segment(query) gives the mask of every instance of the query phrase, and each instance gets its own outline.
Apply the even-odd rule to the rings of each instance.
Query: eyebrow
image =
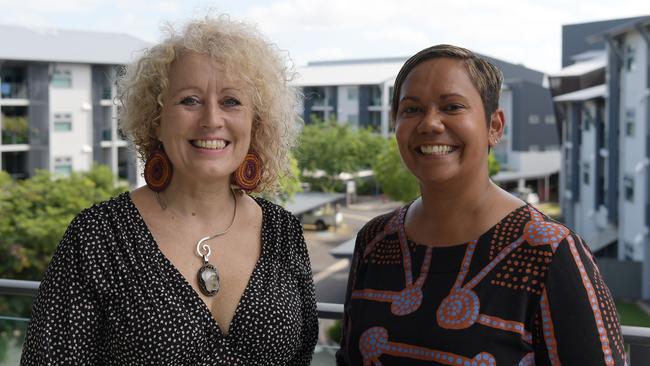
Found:
[[[440,96],[440,100],[444,100],[455,97],[459,97],[465,99],[467,98],[461,94],[457,93],[446,93],[441,95]],[[400,103],[404,101],[411,100],[411,101],[420,102],[419,98],[415,96],[407,96],[409,95],[402,97],[399,101]]]

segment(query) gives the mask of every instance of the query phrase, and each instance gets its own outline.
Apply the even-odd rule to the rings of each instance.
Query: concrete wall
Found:
[[[73,171],[85,171],[91,168],[93,161],[92,150],[93,140],[91,80],[91,65],[60,63],[54,63],[50,65],[51,71],[55,68],[59,70],[70,70],[72,82],[72,88],[61,88],[50,85],[49,91],[50,97],[50,143],[50,170],[54,171],[57,158],[71,158]],[[54,114],[68,113],[72,115],[72,130],[65,132],[53,132],[53,126]]]
[[[644,244],[647,231],[645,220],[645,211],[647,178],[646,171],[648,164],[646,154],[646,115],[647,111],[645,107],[646,79],[647,50],[646,43],[637,31],[626,35],[622,44],[623,56],[623,67],[621,71],[621,99],[619,119],[620,123],[620,176],[619,185],[620,189],[619,210],[620,219],[619,232],[619,242],[622,248],[621,257],[641,261],[644,257]],[[626,183],[632,182],[634,194],[632,200],[626,199]],[[634,133],[631,137],[627,132],[628,122],[633,122]],[[629,57],[633,57],[635,66],[631,68],[627,67]]]

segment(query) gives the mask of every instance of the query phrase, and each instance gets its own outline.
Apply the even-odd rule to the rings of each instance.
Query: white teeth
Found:
[[[225,148],[226,144],[227,143],[223,140],[192,140],[191,142],[193,146],[205,149],[221,150],[221,149]]]
[[[448,145],[422,145],[419,149],[423,154],[430,155],[443,155],[448,154],[453,151],[453,147]]]

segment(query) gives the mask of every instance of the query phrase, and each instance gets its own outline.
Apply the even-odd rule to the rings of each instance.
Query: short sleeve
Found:
[[[288,365],[295,366],[306,366],[310,365],[316,343],[318,339],[318,319],[316,305],[315,292],[309,257],[300,222],[295,217],[291,216],[291,231],[295,241],[296,250],[294,252],[301,299],[302,324],[301,331],[301,338],[302,344],[296,355]]]
[[[21,365],[27,366],[34,365],[92,364],[98,363],[98,352],[99,327],[101,316],[97,294],[89,279],[93,274],[89,272],[84,248],[88,248],[96,237],[91,230],[87,230],[88,225],[93,225],[89,215],[82,213],[71,223],[63,237],[44,276],[32,309],[32,315],[22,353]]]
[[[535,351],[535,365],[625,365],[625,352],[617,312],[611,295],[603,280],[595,261],[589,249],[578,235],[569,235],[557,248],[547,274],[543,291],[534,322],[533,340]]]

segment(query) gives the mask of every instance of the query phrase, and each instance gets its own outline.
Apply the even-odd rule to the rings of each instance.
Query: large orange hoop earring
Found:
[[[250,150],[245,157],[241,165],[233,172],[232,179],[233,184],[234,184],[246,192],[251,192],[256,189],[261,179],[262,173],[262,162],[258,153],[253,150]]]
[[[156,148],[149,156],[145,164],[144,173],[144,177],[148,187],[155,192],[160,192],[165,190],[171,182],[173,173],[173,168],[172,164],[161,145],[157,148]]]

